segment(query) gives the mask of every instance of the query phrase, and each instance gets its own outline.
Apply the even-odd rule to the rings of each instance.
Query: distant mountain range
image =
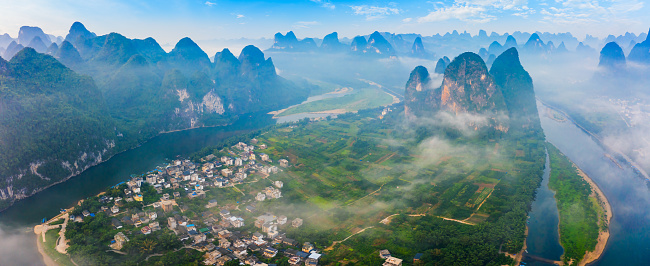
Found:
[[[399,34],[374,32],[365,36],[357,36],[350,40],[341,40],[336,32],[326,35],[319,44],[318,39],[306,38],[301,40],[291,31],[284,35],[280,33],[276,33],[274,45],[267,50],[272,53],[279,52],[289,53],[293,52],[306,53],[347,53],[358,57],[371,59],[384,58],[409,57],[432,60],[438,60],[434,73],[442,74],[449,63],[449,59],[445,59],[445,54],[458,54],[464,51],[475,49],[489,68],[499,55],[510,48],[517,48],[523,55],[530,56],[552,57],[565,55],[569,53],[576,53],[588,56],[597,56],[596,50],[586,43],[600,46],[600,40],[591,36],[587,36],[584,42],[580,42],[569,33],[554,34],[537,32],[531,34],[519,32],[501,35],[493,33],[488,36],[486,32],[481,30],[478,35],[473,36],[466,32],[460,34],[456,31],[442,35],[426,36],[415,34]],[[635,43],[642,38],[646,39],[648,35],[644,33],[637,36],[631,33],[627,33],[623,36],[616,37],[612,36],[606,38],[620,42],[629,41],[631,46],[638,45],[643,48],[641,43]],[[518,43],[517,38],[527,41]],[[575,47],[570,51],[567,46]],[[638,47],[636,51],[643,51]]]
[[[299,41],[294,33],[291,31],[284,35],[281,33],[276,33],[274,37],[274,45],[267,51],[279,52],[277,51],[290,52],[325,52],[329,53],[336,52],[348,52],[355,55],[361,55],[375,57],[392,57],[396,56],[396,52],[392,45],[385,39],[383,35],[376,31],[367,38],[363,36],[356,36],[350,45],[346,45],[341,43],[338,38],[338,33],[334,32],[324,37],[320,47],[318,47],[315,41],[311,38],[306,38]],[[419,49],[419,53],[426,53],[420,39]]]
[[[627,66],[628,62],[640,65],[650,66],[650,35],[645,40],[639,43],[635,43],[626,59],[624,48],[614,41],[607,43],[600,52],[599,68],[603,71],[599,74],[602,75],[609,76],[613,74],[619,76],[627,72]],[[648,76],[644,72],[643,75]]]
[[[182,38],[168,54],[153,38],[131,39],[117,33],[98,36],[87,29],[80,22],[74,22],[62,43],[53,42],[41,30],[30,27],[22,27],[19,42],[12,40],[5,54],[11,54],[9,61],[0,60],[0,109],[2,113],[0,128],[0,193],[0,210],[14,200],[31,195],[46,186],[74,175],[120,151],[130,148],[162,132],[230,123],[242,114],[275,110],[306,100],[310,89],[295,84],[277,75],[273,61],[255,46],[246,46],[237,58],[227,48],[216,54],[214,61],[190,38]],[[20,44],[29,41],[28,48]]]

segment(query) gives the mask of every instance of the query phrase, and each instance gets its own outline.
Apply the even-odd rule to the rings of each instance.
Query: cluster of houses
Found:
[[[276,199],[281,197],[281,192],[279,188],[281,188],[282,186],[282,182],[280,181],[276,181],[275,184],[278,188],[276,188],[272,186],[266,187],[263,191],[258,193],[255,198],[258,201],[263,201],[266,199]]]
[[[160,194],[165,189],[174,189],[182,188],[189,193],[189,197],[200,197],[204,195],[204,189],[211,187],[223,187],[241,183],[252,173],[259,173],[265,175],[275,174],[282,170],[276,166],[269,164],[273,162],[268,155],[264,153],[254,153],[256,146],[240,142],[229,149],[222,150],[229,156],[222,156],[218,158],[214,155],[209,155],[202,159],[202,163],[196,164],[189,160],[176,160],[163,169],[158,169],[149,173],[144,179],[140,177],[135,178],[127,183],[129,186],[129,191],[124,191],[137,195],[142,182],[150,183]],[[289,167],[288,160],[282,159],[278,161],[281,167]],[[262,150],[267,148],[265,144],[259,144],[257,147]],[[253,139],[252,142],[257,144],[257,140]]]
[[[298,242],[279,233],[278,227],[289,226],[298,227],[302,225],[302,219],[296,218],[290,222],[286,216],[277,216],[267,213],[256,218],[255,225],[262,233],[256,232],[251,235],[245,235],[240,232],[233,232],[225,228],[216,225],[211,227],[211,232],[218,239],[211,239],[207,242],[219,242],[218,247],[211,243],[209,243],[204,250],[206,252],[203,263],[207,265],[223,265],[231,260],[237,259],[246,265],[267,266],[267,264],[260,262],[259,258],[255,257],[252,253],[256,253],[260,254],[266,258],[272,258],[281,253],[288,257],[290,265],[318,265],[321,255],[311,243],[307,242],[303,244],[301,249],[293,249],[299,246]],[[222,212],[223,218],[226,219],[227,213]],[[280,247],[289,247],[283,250],[279,250]]]
[[[280,252],[289,257],[291,265],[317,265],[321,255],[309,242],[303,244],[301,249],[296,241],[280,233],[280,229],[287,226],[300,227],[304,223],[300,217],[290,220],[284,215],[277,216],[266,214],[257,217],[254,224],[259,231],[249,235],[243,234],[235,229],[245,226],[244,218],[232,214],[225,208],[216,213],[209,210],[218,206],[217,200],[209,200],[205,206],[206,210],[195,219],[191,219],[183,215],[185,206],[179,206],[181,213],[174,211],[176,200],[186,196],[190,199],[205,197],[207,189],[211,187],[224,187],[241,182],[253,172],[268,175],[281,171],[277,166],[269,165],[272,161],[266,153],[254,153],[255,148],[266,149],[266,145],[262,144],[255,146],[241,142],[233,146],[231,151],[225,148],[223,152],[232,155],[219,157],[212,155],[204,157],[201,164],[196,164],[188,160],[175,160],[165,167],[160,167],[144,176],[134,177],[129,181],[118,184],[115,187],[125,184],[124,195],[116,198],[105,196],[100,197],[101,210],[111,217],[112,226],[116,229],[121,229],[114,237],[109,246],[115,250],[121,250],[129,240],[128,235],[142,234],[146,235],[166,228],[174,232],[185,245],[206,252],[204,263],[208,265],[222,265],[231,260],[237,259],[249,265],[266,265],[250,254],[254,252],[268,258],[276,257]],[[123,205],[128,202],[143,201],[143,186],[147,182],[160,194],[160,200],[148,205],[144,210],[128,209]],[[274,181],[272,186],[267,187],[257,194],[255,200],[276,199],[282,196],[280,189],[284,185],[282,181]],[[70,216],[74,220],[80,222],[87,216],[96,216],[85,209],[79,217]],[[286,168],[289,164],[288,160],[281,159],[277,161],[281,167]],[[255,208],[253,204],[246,207],[245,211],[254,212]],[[166,189],[177,190],[172,193],[162,193]],[[133,229],[128,231],[123,228],[127,225]],[[252,143],[257,145],[257,140],[253,139]],[[185,190],[183,196],[178,190]],[[161,228],[161,222],[167,225]]]

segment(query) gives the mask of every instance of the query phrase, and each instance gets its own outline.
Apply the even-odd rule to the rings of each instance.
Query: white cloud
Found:
[[[361,15],[365,16],[367,20],[371,20],[383,18],[389,15],[398,14],[401,12],[398,8],[386,6],[386,7],[373,6],[363,5],[357,6],[350,6],[352,9],[355,15]]]
[[[605,1],[583,0],[556,0],[557,7],[551,6],[547,8],[543,8],[539,11],[543,16],[542,21],[558,24],[570,24],[579,25],[590,24],[596,22],[614,23],[619,22],[628,22],[630,13],[638,11],[644,7],[644,3],[636,0],[609,0]]]
[[[445,20],[456,19],[463,21],[473,22],[480,23],[485,23],[493,20],[497,17],[487,14],[487,9],[482,6],[473,6],[465,4],[466,5],[456,5],[448,7],[443,7],[431,12],[427,15],[416,20],[420,23],[443,21]]]
[[[404,23],[408,23],[412,21],[412,18],[406,18],[402,20]]]
[[[237,14],[236,17],[238,19],[246,17],[245,16],[241,14]]]
[[[206,1],[204,4],[211,7],[217,4],[216,2]]]
[[[528,6],[528,0],[456,0],[452,5],[446,5],[441,2],[428,2],[434,6],[434,10],[427,15],[423,17],[418,18],[418,22],[422,23],[427,22],[441,21],[453,19],[475,23],[486,23],[497,19],[497,17],[503,17],[504,13],[514,15],[512,16],[526,17],[536,12]]]
[[[300,22],[296,22],[293,26],[293,28],[299,29],[304,28],[309,28],[310,26],[319,25],[320,23],[316,21],[298,21]]]
[[[328,0],[311,0],[309,1],[322,5],[320,6],[326,8],[331,9],[335,9],[335,5]]]
[[[456,0],[456,4],[490,7],[497,9],[504,10],[523,10],[528,9],[527,2],[529,1],[525,0],[463,0]]]

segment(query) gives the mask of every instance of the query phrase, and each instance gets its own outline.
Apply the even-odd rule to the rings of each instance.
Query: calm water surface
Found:
[[[601,189],[608,199],[613,210],[613,216],[610,226],[610,237],[606,248],[600,260],[596,261],[593,265],[650,265],[650,190],[646,181],[631,169],[623,164],[623,168],[619,168],[611,160],[604,156],[605,152],[591,137],[570,122],[561,123],[553,120],[544,115],[546,108],[538,104],[542,125],[548,141],[554,144],[591,178]]]
[[[557,205],[554,196],[555,193],[548,188],[550,173],[550,166],[548,154],[547,155],[542,184],[537,190],[536,198],[532,205],[532,209],[528,216],[530,216],[528,225],[529,233],[526,240],[527,250],[529,254],[552,260],[559,261],[564,251],[562,247],[559,243],[558,226],[559,217]],[[536,262],[529,260],[523,260],[528,265],[549,265],[544,263]]]

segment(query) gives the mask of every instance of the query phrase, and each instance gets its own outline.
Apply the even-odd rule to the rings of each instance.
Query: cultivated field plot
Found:
[[[490,198],[501,179],[507,175],[507,171],[501,170],[513,164],[504,161],[503,157],[493,151],[500,145],[495,143],[479,144],[477,150],[454,151],[433,160],[421,151],[422,147],[413,146],[408,140],[394,135],[393,125],[389,125],[377,118],[366,117],[355,121],[339,119],[277,129],[263,134],[257,140],[268,145],[264,152],[276,160],[286,158],[293,167],[269,178],[285,182],[280,206],[292,206],[292,208],[268,206],[269,210],[276,210],[302,217],[310,217],[321,225],[336,224],[336,229],[348,232],[356,227],[369,226],[394,213],[414,215],[428,215],[458,219],[471,219],[474,224],[484,221],[490,216],[490,211],[484,211],[481,206]],[[510,145],[502,143],[499,148],[505,152]],[[478,209],[481,216],[472,216]]]

